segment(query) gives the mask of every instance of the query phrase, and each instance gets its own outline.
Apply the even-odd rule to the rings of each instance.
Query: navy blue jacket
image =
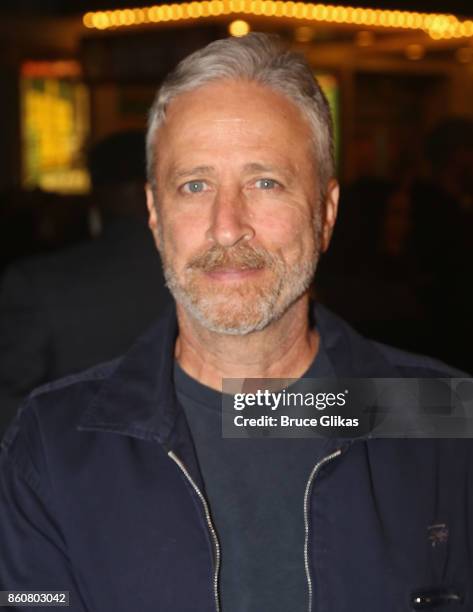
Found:
[[[175,398],[172,375],[176,323],[174,313],[161,321],[122,358],[44,387],[30,397],[7,432],[0,456],[0,590],[69,590],[73,612],[170,612],[212,612],[217,608],[219,549],[205,499],[205,492],[188,426]],[[431,590],[441,605],[437,610],[473,610],[473,483],[472,444],[467,440],[330,440],[308,486],[306,502],[308,606],[311,612],[404,612],[429,599]],[[395,350],[362,338],[344,322],[319,306],[316,317],[321,338],[338,377],[444,377],[454,374],[442,364]]]

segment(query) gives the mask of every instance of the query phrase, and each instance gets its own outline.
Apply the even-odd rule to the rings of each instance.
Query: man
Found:
[[[336,217],[338,189],[334,176],[328,104],[303,59],[282,51],[272,39],[261,34],[218,41],[185,59],[163,84],[151,110],[147,144],[149,181],[147,192],[150,225],[162,257],[166,279],[176,301],[177,325],[171,312],[123,358],[39,390],[28,400],[4,440],[1,458],[0,588],[4,590],[68,590],[73,610],[275,611],[294,612],[309,610],[395,612],[471,598],[471,533],[468,529],[468,505],[472,492],[466,476],[472,448],[465,442],[326,439],[223,439],[220,427],[222,378],[424,377],[453,375],[446,366],[365,340],[323,308],[310,309],[308,291],[320,253],[327,249]]]

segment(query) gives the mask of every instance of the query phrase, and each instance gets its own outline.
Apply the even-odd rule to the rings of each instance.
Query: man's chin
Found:
[[[234,335],[244,335],[264,329],[273,319],[273,307],[262,308],[260,303],[252,309],[248,303],[242,304],[238,304],[235,299],[233,302],[217,304],[211,303],[206,299],[201,302],[187,305],[186,311],[205,328],[210,331],[221,334]]]

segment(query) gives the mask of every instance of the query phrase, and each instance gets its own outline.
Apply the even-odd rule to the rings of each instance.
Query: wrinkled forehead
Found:
[[[161,159],[169,153],[173,147],[190,146],[199,146],[206,141],[227,143],[228,147],[246,142],[248,146],[279,147],[295,146],[308,155],[313,156],[311,133],[309,122],[297,105],[286,96],[264,85],[248,81],[233,81],[230,80],[208,83],[174,98],[167,107],[165,119],[160,126],[156,135],[157,159]]]

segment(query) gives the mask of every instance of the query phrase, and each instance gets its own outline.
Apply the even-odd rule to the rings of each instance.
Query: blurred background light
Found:
[[[374,44],[375,38],[373,31],[363,30],[356,33],[355,38],[355,44],[360,47],[368,47]]]
[[[294,29],[294,37],[297,42],[304,43],[311,42],[314,37],[314,29],[309,26],[300,26]]]
[[[456,50],[455,56],[458,62],[465,64],[470,62],[473,61],[473,47],[461,47]]]
[[[407,30],[424,30],[434,39],[460,38],[473,36],[473,20],[460,21],[455,15],[369,8],[357,8],[341,6],[277,0],[205,0],[201,2],[194,1],[189,3],[175,4],[165,4],[149,7],[106,11],[88,12],[84,14],[82,21],[86,28],[104,29],[174,20],[191,19],[231,14],[264,15],[270,17],[279,17],[339,24],[348,24]]]
[[[240,37],[244,36],[249,33],[250,29],[249,25],[246,21],[242,20],[236,20],[229,23],[228,30],[231,35],[235,37]]]
[[[406,46],[405,50],[405,54],[408,59],[415,61],[419,60],[423,58],[425,54],[425,47],[420,44],[413,43]]]

